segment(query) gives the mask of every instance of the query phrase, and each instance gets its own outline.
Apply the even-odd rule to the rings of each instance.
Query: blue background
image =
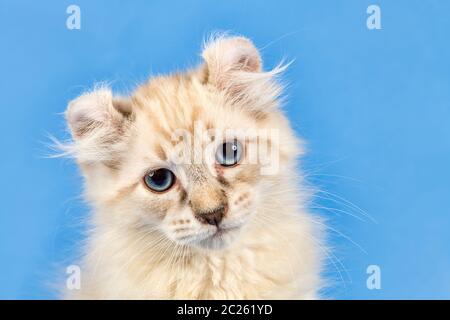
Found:
[[[288,83],[286,111],[299,134],[307,139],[309,152],[302,164],[312,182],[323,190],[316,199],[314,207],[329,220],[330,244],[336,257],[328,261],[327,275],[334,280],[334,286],[325,292],[329,298],[450,298],[450,40],[450,1],[412,1],[254,1],[242,0],[212,1],[57,1],[2,1],[0,5],[0,90],[1,94],[0,159],[0,298],[54,298],[55,294],[48,287],[59,264],[66,262],[81,238],[82,222],[89,208],[80,200],[81,182],[76,167],[70,160],[48,159],[48,133],[67,139],[62,113],[69,101],[98,81],[110,81],[115,91],[128,91],[151,74],[167,72],[192,66],[199,62],[199,48],[204,36],[215,30],[228,30],[248,36],[260,47],[267,67],[273,66],[283,57],[296,60],[284,77]],[[382,30],[367,30],[366,25],[366,9],[371,3],[381,6]],[[81,30],[67,30],[66,25],[66,8],[71,2],[81,7]],[[368,290],[366,268],[372,264],[380,265],[382,286],[381,290]],[[351,215],[363,216],[363,211],[374,219],[359,220]]]

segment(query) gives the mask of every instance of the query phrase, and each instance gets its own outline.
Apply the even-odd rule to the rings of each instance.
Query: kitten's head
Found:
[[[250,40],[240,37],[222,38],[209,41],[203,52],[204,64],[195,70],[181,74],[155,77],[139,88],[130,98],[115,98],[109,89],[101,88],[81,96],[70,103],[66,115],[74,142],[71,147],[86,179],[86,195],[97,210],[96,223],[105,227],[118,228],[136,233],[157,232],[170,241],[199,248],[220,249],[234,242],[245,229],[277,186],[286,168],[298,152],[296,141],[285,118],[278,109],[277,99],[281,89],[274,79],[282,67],[264,73],[259,53]]]

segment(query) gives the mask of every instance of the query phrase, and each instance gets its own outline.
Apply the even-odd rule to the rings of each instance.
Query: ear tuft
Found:
[[[257,49],[249,39],[242,37],[230,37],[218,36],[208,41],[205,45],[202,55],[205,61],[205,65],[201,70],[203,84],[210,84],[222,92],[231,104],[244,108],[251,112],[256,116],[263,116],[268,112],[278,106],[278,99],[282,92],[282,87],[276,79],[288,66],[281,63],[270,71],[263,71],[261,57]]]
[[[75,140],[80,139],[100,127],[110,127],[119,129],[125,119],[131,115],[131,106],[127,99],[122,98],[118,99],[114,98],[110,89],[106,88],[102,88],[92,92],[86,93],[70,102],[66,114],[66,118],[73,137]]]
[[[66,144],[58,144],[59,148],[63,151],[63,155],[74,157],[81,163],[101,163],[110,167],[119,160],[127,145],[127,139],[130,133],[130,128],[134,119],[132,105],[129,99],[123,98],[115,98],[109,88],[102,87],[91,92],[86,93],[82,95],[70,102],[65,114],[68,125],[70,129],[73,141]]]
[[[217,37],[209,40],[205,45],[202,55],[208,67],[208,81],[221,89],[228,87],[228,79],[232,72],[260,72],[262,69],[262,63],[260,55],[257,49],[249,39],[242,37]]]

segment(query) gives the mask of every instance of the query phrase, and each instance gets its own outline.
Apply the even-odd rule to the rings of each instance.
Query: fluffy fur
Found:
[[[103,87],[82,95],[70,103],[65,115],[74,141],[64,149],[76,159],[85,179],[85,196],[93,207],[92,226],[83,260],[81,289],[67,292],[65,298],[98,299],[315,299],[320,285],[320,231],[305,207],[308,195],[299,188],[302,182],[296,167],[296,159],[302,152],[301,143],[295,136],[279,107],[281,88],[275,77],[285,68],[280,66],[268,72],[263,71],[260,55],[249,39],[241,37],[217,37],[206,44],[202,55],[204,62],[200,67],[185,73],[154,77],[127,98],[114,97],[110,89]],[[223,168],[212,160],[192,161],[192,155],[205,154],[206,141],[216,147],[223,142],[219,134],[227,130],[234,132],[251,129],[257,134],[244,140],[246,150],[263,141],[276,151],[278,164],[274,173],[262,174],[262,163],[245,161],[235,167]],[[166,193],[151,192],[143,182],[143,176],[150,170],[163,167],[172,170],[176,177],[176,184]],[[196,210],[211,210],[221,203],[228,208],[221,224],[224,231],[218,235],[216,226],[204,224],[195,217]],[[200,144],[174,139],[174,132],[188,133],[196,139],[196,127],[200,123],[207,129],[215,129],[215,134],[201,137]],[[275,131],[277,136],[261,136],[259,132]],[[174,161],[180,154],[191,161]]]

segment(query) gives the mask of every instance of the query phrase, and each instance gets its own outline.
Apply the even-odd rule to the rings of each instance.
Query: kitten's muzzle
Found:
[[[206,224],[213,225],[217,227],[219,227],[219,225],[226,213],[228,209],[228,207],[225,203],[225,205],[221,205],[218,207],[214,209],[205,211],[199,211],[195,212],[195,216],[201,223]]]

